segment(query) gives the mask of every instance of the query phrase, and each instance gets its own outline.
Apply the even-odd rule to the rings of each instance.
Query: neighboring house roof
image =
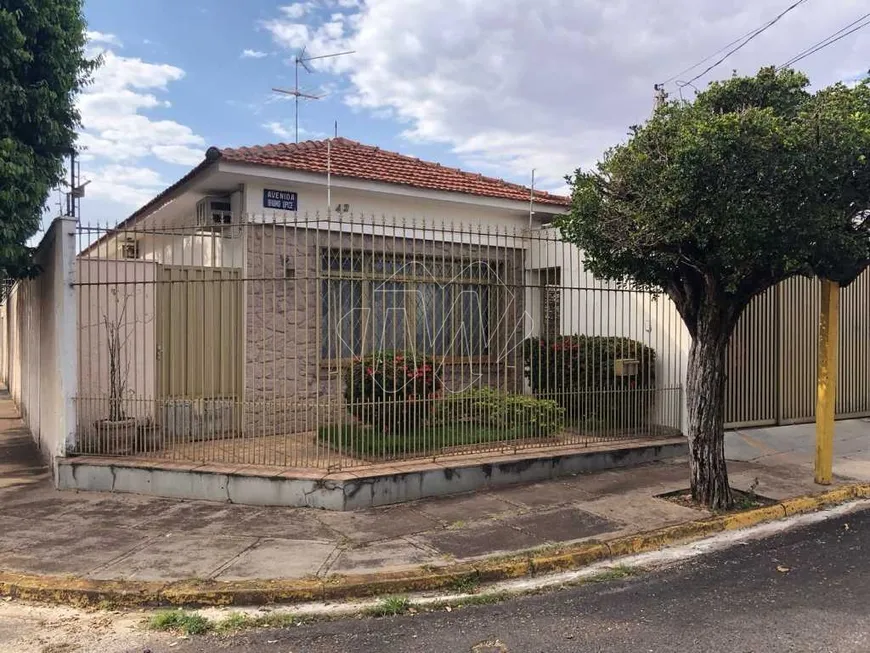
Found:
[[[311,141],[289,144],[284,143],[261,146],[219,149],[220,158],[224,161],[268,166],[293,170],[326,174],[328,163],[332,175],[408,186],[418,188],[529,202],[530,188],[502,180],[449,167],[367,145],[340,136],[330,140]],[[534,197],[535,203],[565,206],[570,205],[570,198],[535,190]]]

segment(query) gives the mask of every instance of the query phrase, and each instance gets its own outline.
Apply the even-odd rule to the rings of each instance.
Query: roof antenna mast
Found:
[[[531,230],[533,225],[534,207],[535,179],[536,169],[532,169],[531,174],[531,181],[529,203],[529,230]]]
[[[293,59],[295,71],[294,80],[294,89],[273,88],[272,91],[294,97],[295,129],[295,143],[299,142],[299,98],[314,100],[321,99],[325,95],[315,95],[301,91],[299,87],[299,70],[300,66],[311,75],[314,71],[308,62],[352,54],[356,51],[347,51],[324,55],[314,56],[308,56],[304,46]]]

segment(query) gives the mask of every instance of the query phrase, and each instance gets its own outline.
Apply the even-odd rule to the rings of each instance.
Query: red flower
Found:
[[[374,371],[373,368],[369,367],[366,368],[366,372],[369,376],[373,376],[374,375]]]

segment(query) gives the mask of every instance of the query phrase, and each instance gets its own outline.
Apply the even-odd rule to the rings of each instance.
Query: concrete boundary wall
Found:
[[[518,484],[543,481],[565,476],[655,462],[689,455],[686,438],[679,437],[654,441],[627,443],[609,443],[606,447],[588,450],[577,448],[569,452],[528,451],[512,456],[499,456],[471,461],[447,461],[441,465],[425,463],[368,472],[359,469],[354,473],[312,474],[310,470],[274,470],[271,475],[255,473],[249,468],[235,469],[226,466],[194,465],[184,468],[177,463],[163,464],[153,461],[84,457],[74,457],[59,462],[58,489],[131,493],[180,499],[201,500],[248,505],[306,507],[337,511],[348,511]]]
[[[59,218],[52,222],[36,251],[35,260],[42,270],[36,278],[16,281],[0,304],[0,325],[5,330],[0,336],[0,374],[45,460],[50,463],[56,477],[56,457],[64,457],[75,441],[75,401],[78,359],[76,333],[76,302],[73,284],[75,269],[75,219]]]

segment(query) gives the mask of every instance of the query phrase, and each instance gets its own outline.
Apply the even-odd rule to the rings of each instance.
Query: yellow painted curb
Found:
[[[810,512],[858,499],[870,497],[870,483],[838,487],[822,494],[792,498],[773,505],[683,523],[648,532],[624,536],[603,542],[591,541],[527,551],[508,556],[493,557],[469,563],[460,563],[367,575],[331,576],[324,579],[289,579],[241,581],[185,580],[174,582],[91,580],[68,576],[42,576],[0,571],[0,596],[57,604],[96,605],[103,602],[118,606],[148,606],[169,605],[210,606],[294,603],[316,600],[347,600],[382,595],[448,589],[463,585],[470,579],[476,582],[495,582],[540,574],[575,570],[596,562],[659,549],[704,538],[719,532],[740,529],[798,514]]]

